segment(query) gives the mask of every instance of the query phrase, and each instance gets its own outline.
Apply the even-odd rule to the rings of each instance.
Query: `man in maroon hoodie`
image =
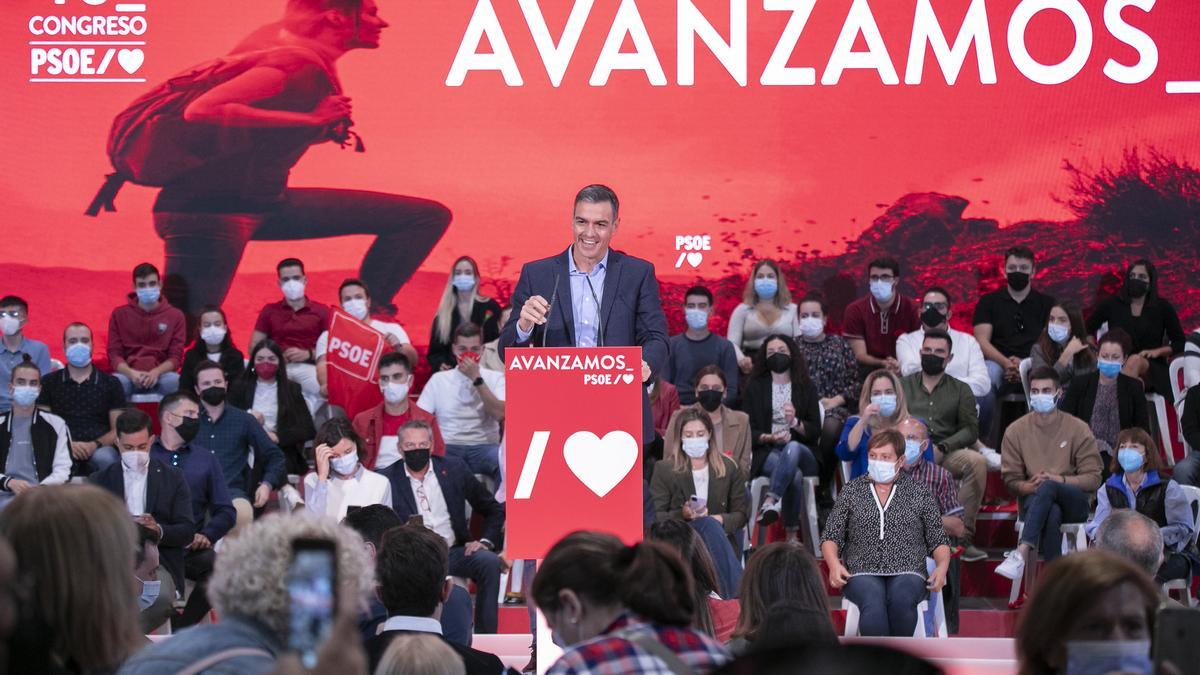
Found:
[[[110,319],[108,334],[108,358],[115,375],[122,385],[127,398],[134,394],[154,393],[163,396],[175,392],[179,385],[179,376],[176,369],[182,358],[185,341],[185,318],[182,312],[162,299],[160,275],[156,267],[148,263],[142,263],[133,269],[134,292],[130,294],[128,303],[114,309]]]

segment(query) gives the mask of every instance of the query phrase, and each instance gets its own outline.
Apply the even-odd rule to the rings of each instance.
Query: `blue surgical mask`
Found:
[[[160,595],[161,581],[141,581],[142,589],[138,599],[139,610],[145,610],[154,604]]]
[[[1114,361],[1103,359],[1097,361],[1097,368],[1102,375],[1108,378],[1114,378],[1120,373],[1122,366],[1121,361]]]
[[[1117,459],[1124,472],[1134,472],[1140,469],[1144,462],[1144,458],[1141,452],[1135,449],[1126,447],[1123,447],[1118,449]]]
[[[913,466],[920,461],[923,454],[922,442],[914,439],[906,439],[905,444],[905,460],[906,466]]]
[[[23,385],[13,387],[12,399],[15,405],[23,406],[32,406],[36,401],[39,394],[39,387]]]
[[[1055,410],[1056,405],[1055,396],[1051,394],[1034,394],[1030,396],[1030,407],[1036,412],[1042,414],[1046,414]]]
[[[358,463],[358,457],[356,453],[351,452],[341,456],[331,459],[331,467],[339,474],[345,476],[351,475],[355,470]]]
[[[880,414],[885,417],[890,417],[896,412],[897,406],[897,396],[894,394],[880,394],[871,396],[871,402],[880,406]]]
[[[774,298],[778,291],[778,283],[776,279],[770,278],[756,278],[754,281],[754,289],[756,294],[759,298],[768,300]]]
[[[881,460],[868,460],[868,474],[873,482],[884,484],[892,482],[895,478],[897,474],[896,464],[894,462]]]
[[[697,309],[685,309],[685,319],[690,329],[697,330],[707,328],[709,319],[709,314],[707,310]]]
[[[1066,325],[1052,323],[1047,326],[1048,335],[1052,341],[1058,344],[1064,344],[1070,339],[1070,327]]]
[[[890,301],[893,295],[893,283],[882,281],[870,281],[869,286],[871,295],[879,302],[886,302]]]
[[[1102,641],[1070,641],[1066,643],[1067,659],[1066,675],[1090,675],[1116,672],[1143,675],[1149,675],[1155,671],[1150,656],[1150,640],[1106,640]]]
[[[73,366],[81,368],[91,362],[92,352],[91,345],[83,343],[74,343],[66,348],[65,353],[68,363]]]
[[[161,291],[160,287],[154,286],[156,287],[144,287],[135,289],[139,304],[150,305],[157,303],[160,297]]]
[[[453,277],[452,283],[456,290],[465,292],[474,289],[476,285],[476,280],[473,274],[455,274]]]

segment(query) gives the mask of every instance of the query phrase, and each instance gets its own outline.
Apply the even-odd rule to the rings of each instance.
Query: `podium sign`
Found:
[[[643,526],[641,452],[642,411],[641,350],[636,347],[607,348],[511,348],[506,350],[506,558],[511,559],[542,559],[551,546],[568,533],[582,529],[610,532],[630,544],[641,539]]]

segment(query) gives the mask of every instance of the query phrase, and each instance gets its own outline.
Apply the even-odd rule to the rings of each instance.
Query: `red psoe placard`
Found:
[[[585,529],[610,532],[630,544],[642,538],[643,488],[641,466],[642,405],[641,400],[641,350],[636,347],[609,348],[531,348],[506,350],[506,465],[507,531],[506,554],[507,559],[540,559],[557,540],[574,530]]]

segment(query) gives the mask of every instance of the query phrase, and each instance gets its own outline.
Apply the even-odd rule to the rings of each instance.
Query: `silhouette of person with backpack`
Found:
[[[204,305],[221,306],[248,241],[298,240],[357,234],[377,235],[363,259],[359,275],[378,295],[377,311],[395,312],[391,300],[442,237],[452,218],[448,207],[431,200],[363,190],[288,187],[289,172],[311,146],[333,140],[344,147],[353,140],[358,152],[364,147],[353,131],[351,99],[343,94],[334,66],[338,58],[353,49],[376,49],[387,22],[379,15],[376,0],[288,0],[282,21],[259,28],[226,55],[183,72],[133,102],[115,118],[107,149],[114,168],[86,213],[114,210],[113,200],[124,181],[162,188],[154,205],[154,225],[165,246],[165,292],[171,304],[184,310],[192,324]]]

